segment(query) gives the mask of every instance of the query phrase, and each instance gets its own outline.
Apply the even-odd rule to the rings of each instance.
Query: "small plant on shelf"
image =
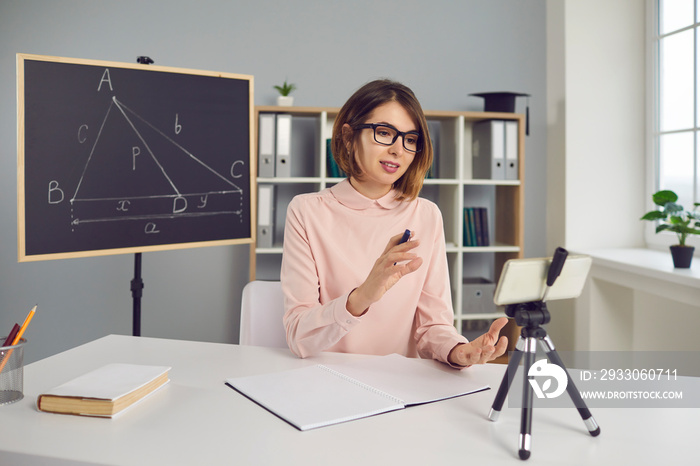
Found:
[[[291,92],[295,90],[296,89],[296,85],[292,83],[288,83],[286,79],[283,84],[281,86],[279,85],[275,85],[274,88],[279,92],[281,96],[289,96]]]
[[[277,99],[278,105],[283,106],[291,106],[293,103],[293,98],[290,94],[296,89],[296,85],[292,83],[288,83],[286,79],[282,85],[277,85],[273,86],[280,94]]]
[[[676,233],[678,240],[678,244],[671,247],[671,251],[674,258],[674,264],[680,268],[686,268],[690,266],[694,247],[686,245],[686,241],[689,235],[700,235],[700,213],[698,210],[700,203],[694,203],[694,208],[691,210],[685,210],[683,206],[677,203],[678,197],[674,191],[668,190],[662,190],[652,194],[652,199],[655,205],[661,207],[661,209],[653,210],[644,215],[640,220],[659,221],[655,231],[658,233],[665,231]],[[682,254],[684,253],[688,256],[686,261],[677,262],[675,251],[679,251],[679,247],[685,250],[678,253]]]

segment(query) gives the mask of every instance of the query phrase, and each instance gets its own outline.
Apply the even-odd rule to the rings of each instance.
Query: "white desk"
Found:
[[[516,454],[521,410],[505,407],[497,423],[489,422],[486,417],[506,367],[499,364],[470,367],[470,375],[488,383],[492,390],[301,433],[225,385],[224,378],[288,369],[321,362],[336,362],[365,356],[328,353],[316,358],[299,360],[286,350],[219,344],[121,336],[109,336],[26,366],[25,370],[25,398],[16,404],[0,407],[0,464],[139,464],[198,465],[209,464],[268,465],[318,464],[323,465],[409,465],[520,464]],[[526,464],[600,464],[698,464],[697,426],[700,421],[700,409],[591,409],[602,430],[600,437],[590,437],[575,409],[535,409],[532,433],[532,456]],[[58,384],[111,361],[173,366],[170,384],[134,408],[113,420],[41,413],[34,406],[38,394]],[[520,396],[520,387],[512,387],[513,396]]]
[[[700,261],[697,257],[691,269],[674,269],[669,251],[659,251],[644,249],[610,249],[581,251],[594,257],[589,283],[580,299],[575,300],[574,312],[577,350],[622,351],[662,350],[667,351],[700,351],[697,328],[700,324]],[[700,375],[699,369],[693,375]]]

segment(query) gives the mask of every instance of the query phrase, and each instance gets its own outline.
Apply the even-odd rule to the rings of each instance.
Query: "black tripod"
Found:
[[[538,341],[550,361],[563,369],[567,378],[566,390],[577,408],[590,434],[594,436],[600,435],[600,429],[580,395],[560,356],[556,351],[552,341],[541,326],[549,322],[551,317],[544,301],[548,290],[559,275],[568,254],[563,248],[557,248],[548,272],[547,285],[543,299],[539,301],[506,305],[506,315],[515,319],[517,325],[523,327],[514,351],[509,361],[507,371],[502,381],[488,416],[491,421],[497,420],[518,367],[521,357],[525,354],[523,382],[523,391],[519,445],[519,457],[524,460],[529,458],[530,454],[531,432],[533,405],[533,389],[528,376],[536,355],[536,348],[535,341]]]

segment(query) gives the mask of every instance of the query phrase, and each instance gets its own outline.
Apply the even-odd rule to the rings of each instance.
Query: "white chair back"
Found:
[[[280,281],[252,281],[245,285],[242,295],[239,344],[245,345],[287,348],[286,336],[283,323],[284,307],[284,299]]]

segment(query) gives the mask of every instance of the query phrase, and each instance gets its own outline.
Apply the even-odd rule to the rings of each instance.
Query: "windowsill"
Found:
[[[582,351],[677,351],[681,350],[698,351],[695,330],[700,323],[700,257],[695,257],[691,269],[674,269],[670,251],[636,248],[617,248],[578,251],[590,255],[593,259],[588,281],[575,312],[575,348]]]
[[[593,258],[595,263],[623,271],[644,275],[659,279],[671,281],[689,286],[700,286],[700,258],[695,257],[690,269],[678,269],[673,267],[670,251],[665,252],[649,249],[619,249],[604,249],[583,251]]]
[[[670,252],[639,248],[616,248],[579,251],[593,258],[591,277],[639,290],[649,292],[696,305],[700,302],[700,258],[695,256],[690,269],[680,269],[674,268]]]

